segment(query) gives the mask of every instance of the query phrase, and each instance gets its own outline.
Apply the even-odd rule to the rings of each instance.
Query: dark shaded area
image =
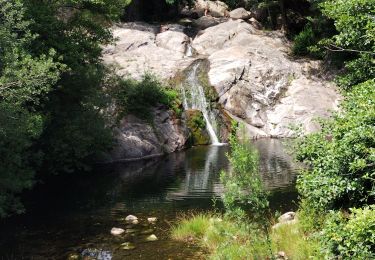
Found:
[[[126,7],[122,20],[126,22],[140,21],[151,22],[161,22],[175,19],[179,15],[178,0],[173,4],[167,4],[165,0],[133,0],[130,5]]]

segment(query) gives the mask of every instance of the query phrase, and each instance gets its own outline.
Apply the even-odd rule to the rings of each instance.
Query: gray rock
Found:
[[[216,25],[219,24],[219,20],[217,18],[209,16],[203,16],[198,19],[194,20],[193,21],[193,25],[198,28],[198,29],[203,30],[205,29]]]
[[[115,130],[116,136],[116,146],[111,152],[109,161],[119,161],[134,160],[151,157],[160,156],[166,153],[170,153],[184,148],[188,138],[189,134],[187,129],[182,121],[174,117],[173,112],[167,110],[164,106],[152,109],[153,126],[147,122],[131,115],[126,116]]]
[[[230,18],[237,19],[241,19],[246,20],[250,18],[251,17],[251,13],[246,10],[247,9],[242,8],[238,8],[233,10],[229,13]]]

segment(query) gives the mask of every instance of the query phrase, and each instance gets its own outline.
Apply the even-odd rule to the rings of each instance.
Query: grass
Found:
[[[186,216],[181,218],[177,225],[172,228],[172,237],[177,240],[193,243],[203,247],[207,249],[209,253],[209,259],[229,259],[233,260],[240,259],[271,259],[280,251],[285,252],[289,259],[297,260],[314,259],[321,259],[319,253],[319,245],[317,241],[309,237],[304,234],[301,227],[298,223],[291,225],[284,225],[276,229],[272,229],[268,241],[264,229],[250,223],[240,222],[240,223],[222,216],[215,213],[195,214],[197,215]]]

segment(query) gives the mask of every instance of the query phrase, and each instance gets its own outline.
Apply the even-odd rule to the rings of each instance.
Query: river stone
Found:
[[[156,223],[158,219],[155,217],[150,217],[146,219],[148,220],[148,222],[152,224]]]
[[[133,243],[129,242],[126,242],[121,244],[121,248],[124,250],[132,250],[136,248],[136,247]]]
[[[156,236],[156,235],[153,234],[151,235],[147,237],[146,236],[146,241],[150,242],[155,241],[159,240],[158,239]]]
[[[125,220],[127,223],[135,225],[139,223],[138,218],[136,216],[132,215],[128,215],[125,219]]]
[[[124,229],[120,228],[113,227],[111,230],[111,234],[117,236],[122,234],[126,231]]]
[[[246,10],[247,9],[242,8],[238,8],[233,10],[229,13],[229,16],[234,19],[241,19],[245,20],[250,18],[251,17],[251,13]]]

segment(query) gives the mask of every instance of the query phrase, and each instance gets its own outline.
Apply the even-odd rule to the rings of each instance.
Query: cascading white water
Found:
[[[211,143],[214,145],[219,145],[220,143],[218,138],[214,130],[212,122],[214,122],[214,116],[211,111],[210,106],[206,99],[203,87],[200,83],[198,79],[198,69],[201,63],[195,63],[192,67],[188,74],[185,82],[189,87],[189,97],[186,96],[186,86],[182,85],[182,92],[184,109],[196,109],[201,111],[203,115],[204,119],[206,123],[206,127],[210,137]]]
[[[194,56],[193,55],[193,50],[191,45],[189,44],[188,44],[186,49],[185,56],[190,57]]]

